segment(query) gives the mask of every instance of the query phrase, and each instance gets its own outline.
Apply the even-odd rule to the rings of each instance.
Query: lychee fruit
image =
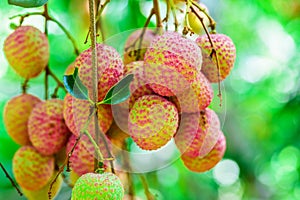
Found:
[[[4,124],[6,128],[7,132],[14,141],[18,144],[22,145],[26,145],[30,144],[27,125],[28,119],[32,110],[36,104],[40,103],[41,101],[39,98],[34,96],[30,94],[22,94],[12,98],[12,99],[7,102],[4,108],[3,115]]]
[[[220,122],[218,117],[216,113],[208,108],[198,113],[182,114],[179,128],[175,137],[175,142],[180,152],[191,157],[203,157],[210,152],[216,143],[219,137],[220,129]]]
[[[11,67],[15,70],[17,74],[26,79],[32,78],[38,76],[45,68],[49,60],[49,45],[48,40],[45,34],[38,29],[32,26],[20,26],[11,34],[7,37],[4,43],[4,52],[7,59]]]
[[[178,114],[177,109],[174,104],[163,98],[157,95],[146,95],[141,97],[136,101],[131,110],[129,114],[129,118],[128,123],[129,134],[133,139],[139,147],[145,150],[154,150],[159,148],[165,145],[173,136],[176,132],[178,124]]]
[[[142,60],[140,61],[144,60],[144,55],[148,47],[153,39],[155,38],[156,34],[153,30],[149,29],[146,29],[142,39],[141,41],[140,39],[143,29],[139,29],[131,33],[127,39],[125,43],[124,50],[124,63],[125,65],[132,62]]]
[[[229,74],[232,69],[233,68],[236,56],[236,49],[234,44],[232,40],[227,36],[223,34],[210,34],[210,36],[214,45],[216,53],[218,59],[220,74],[220,81],[224,80]],[[212,48],[207,35],[204,35],[197,38],[196,42],[202,50],[203,62],[201,70],[206,77],[207,77],[210,82],[214,82],[215,83],[219,81],[218,78],[218,71],[216,59],[215,54],[211,59]]]
[[[38,190],[44,187],[48,183],[52,176],[54,172],[54,156],[45,156],[40,154],[34,147],[30,146],[22,146],[15,154],[13,158],[13,170],[14,176],[17,182],[23,189],[30,190]]]
[[[102,101],[109,89],[117,83],[123,76],[123,62],[120,56],[116,50],[112,47],[104,44],[96,44],[97,54],[97,63],[98,69],[97,73],[98,75],[97,79],[98,83],[98,101]],[[82,82],[87,88],[89,92],[89,95],[91,98],[93,85],[92,80],[92,49],[90,48],[80,54],[76,59],[74,65],[78,68],[79,72],[78,73],[79,77]]]
[[[107,173],[100,174],[92,173],[88,173],[81,176],[76,182],[74,187],[73,187],[71,200],[89,200],[93,199],[102,200],[122,200],[124,195],[124,191],[123,186],[120,180],[115,174],[105,172]]]
[[[29,117],[28,124],[28,131],[30,140],[32,144],[41,154],[46,155],[52,155],[60,151],[65,144],[70,134],[70,132],[65,123],[63,116],[63,100],[57,99],[51,99],[40,103],[35,106],[31,113]]]
[[[34,190],[34,191],[21,188],[24,195],[29,200],[45,200],[49,199],[49,194],[48,194],[50,187],[51,182],[54,178],[55,177],[57,172],[55,172],[50,180],[45,186],[38,190]],[[62,186],[63,180],[62,175],[59,175],[53,185],[51,191],[51,199],[55,199],[56,195],[58,194]]]
[[[185,154],[181,155],[181,159],[182,159],[185,166],[190,170],[194,172],[203,172],[207,171],[211,169],[223,158],[226,148],[226,139],[223,133],[220,131],[218,140],[217,142],[211,151],[204,157],[189,157],[191,156]]]
[[[145,62],[145,72],[146,80],[155,93],[164,96],[175,96],[181,93],[188,88],[190,84],[196,77],[201,68],[202,63],[202,59],[201,50],[196,43],[191,40],[184,38],[176,32],[165,32],[164,34],[156,37],[152,42],[146,52],[144,60]]]
[[[94,172],[95,149],[92,143],[86,135],[83,135],[78,142],[69,160],[71,169],[75,171],[78,175],[82,175],[89,172]],[[67,157],[73,147],[76,142],[77,137],[75,135],[71,135],[67,143],[66,151],[67,155]],[[98,143],[101,153],[102,154],[104,158],[109,158],[109,153],[108,153],[104,142],[100,139]],[[111,149],[109,144],[108,144],[109,149]],[[107,164],[107,161],[103,162]],[[107,137],[106,140],[108,140]]]
[[[63,115],[67,126],[71,131],[71,132],[77,136],[79,136],[87,121],[90,114],[92,110],[90,102],[86,100],[77,99],[68,93],[65,97],[64,100],[64,108]],[[113,119],[112,113],[110,105],[99,105],[97,111],[99,128],[101,132],[105,134],[111,126]],[[87,129],[92,136],[95,136],[95,128],[94,119],[92,119],[89,124]]]
[[[134,78],[129,87],[130,91],[130,97],[124,102],[120,103],[120,107],[121,106],[125,108],[131,109],[131,108],[136,100],[140,97],[144,95],[155,94],[147,83],[145,79],[145,73],[144,62],[142,61],[136,61],[128,64],[124,66],[124,74],[125,76],[129,74],[134,74]]]
[[[172,102],[176,102],[175,103],[179,109],[179,113],[192,113],[199,112],[204,109],[208,107],[212,100],[213,96],[213,90],[210,83],[204,75],[200,72],[199,72],[195,80],[191,82],[190,88],[189,88],[182,93],[177,95],[176,97],[171,97]]]
[[[204,29],[200,20],[196,14],[194,12],[190,11],[187,17],[189,25],[193,32],[199,35],[203,34],[204,32],[205,34]],[[196,12],[202,19],[203,17],[203,23],[207,28],[210,23],[209,18],[195,6],[193,6],[194,10],[196,10]],[[199,5],[205,12],[209,14],[208,8],[202,3],[199,4]]]

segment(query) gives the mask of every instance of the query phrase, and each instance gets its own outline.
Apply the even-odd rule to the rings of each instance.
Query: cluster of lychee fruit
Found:
[[[78,69],[78,77],[88,92],[88,98],[92,98],[94,84],[98,86],[98,102],[103,101],[108,91],[128,74],[133,74],[134,78],[129,86],[130,94],[129,98],[116,106],[104,104],[97,104],[96,115],[90,116],[93,111],[90,99],[79,99],[67,93],[63,100],[59,99],[42,100],[30,94],[22,94],[13,98],[7,102],[4,112],[4,122],[8,133],[14,141],[22,146],[15,154],[13,160],[13,171],[17,182],[28,197],[35,196],[39,193],[47,196],[49,187],[56,173],[57,166],[73,151],[69,161],[71,170],[79,177],[74,186],[71,199],[123,199],[124,191],[122,184],[117,176],[107,170],[99,174],[94,172],[94,152],[97,147],[105,159],[112,159],[112,150],[114,146],[123,146],[125,139],[130,137],[143,150],[157,150],[173,140],[181,154],[181,159],[186,167],[192,171],[199,172],[204,172],[214,167],[223,157],[226,146],[225,137],[220,128],[220,122],[216,113],[209,107],[214,96],[211,83],[218,83],[226,78],[233,67],[236,53],[234,44],[228,36],[221,34],[202,35],[193,41],[176,32],[146,29],[134,32],[126,41],[123,60],[114,47],[103,44],[96,44],[97,60],[97,83],[93,83],[92,72],[92,49],[90,48],[81,53],[76,59],[66,70],[65,75],[71,75]],[[20,26],[5,40],[4,51],[8,62],[19,75],[27,79],[35,77],[45,69],[49,59],[49,44],[46,36],[37,29],[31,26]],[[95,145],[88,136],[82,133],[83,129],[87,131],[93,139],[99,138]],[[59,190],[61,181],[57,180],[52,197]],[[97,137],[97,125],[103,137]],[[104,161],[104,167],[109,165]],[[96,121],[92,118],[97,116]]]

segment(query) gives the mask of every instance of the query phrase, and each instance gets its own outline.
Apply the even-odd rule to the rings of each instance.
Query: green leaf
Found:
[[[8,0],[8,3],[12,5],[21,6],[19,7],[29,8],[38,7],[43,5],[47,3],[49,1],[47,0]]]
[[[73,96],[79,99],[82,99],[87,100],[88,98],[88,92],[87,88],[83,85],[81,81],[77,75],[78,75],[78,68],[76,67],[73,74],[71,75],[64,75],[63,80],[64,85],[67,91]]]
[[[129,98],[130,94],[130,91],[129,86],[134,76],[133,74],[129,74],[126,76],[112,87],[107,93],[105,97],[99,104],[112,104],[110,105],[118,104],[124,101]]]

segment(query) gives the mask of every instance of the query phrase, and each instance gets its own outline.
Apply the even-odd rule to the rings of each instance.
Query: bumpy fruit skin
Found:
[[[181,93],[189,87],[190,83],[196,78],[197,72],[201,70],[202,60],[201,50],[196,43],[191,40],[183,38],[181,35],[176,32],[165,32],[164,34],[155,38],[150,45],[145,54],[145,72],[146,80],[155,93],[164,96],[175,96]]]
[[[125,43],[124,50],[124,63],[125,65],[132,62],[137,61],[141,61],[144,59],[144,55],[147,49],[151,42],[155,37],[156,35],[154,31],[150,29],[146,29],[143,38],[141,45],[141,49],[140,49],[139,48],[140,42],[139,44],[139,39],[141,35],[142,31],[142,29],[138,30],[137,30],[130,34]],[[139,57],[138,58],[138,54],[135,52],[138,50],[140,50],[140,53]]]
[[[194,172],[203,172],[207,171],[211,169],[223,158],[226,148],[226,139],[223,133],[220,131],[219,137],[217,142],[213,148],[206,156],[202,158],[198,157],[191,157],[185,154],[182,155],[181,158],[182,159],[185,166],[190,170]]]
[[[177,133],[175,137],[175,142],[180,152],[191,157],[204,157],[209,153],[216,143],[219,137],[220,129],[220,122],[218,117],[216,113],[208,108],[198,113],[184,114],[181,116],[181,120],[179,128]]]
[[[200,72],[197,75],[196,79],[193,81],[188,89],[182,93],[177,95],[176,97],[171,97],[172,102],[176,104],[179,111],[179,113],[192,113],[199,112],[204,109],[208,107],[212,100],[213,96],[213,90],[210,83],[206,77]]]
[[[178,124],[178,114],[177,109],[174,104],[163,98],[159,96],[155,95],[145,95],[137,100],[133,106],[129,114],[128,127],[129,133],[133,139],[139,147],[145,150],[154,150],[159,148],[165,145],[173,136],[176,132]]]
[[[6,128],[7,132],[10,136],[17,144],[24,145],[29,145],[30,143],[27,125],[30,114],[35,105],[41,102],[39,98],[29,94],[22,94],[13,98],[7,102],[4,108],[3,115],[4,124]]]
[[[233,68],[236,56],[236,49],[234,44],[232,40],[227,36],[223,34],[210,34],[211,38],[214,44],[217,56],[219,62],[220,72],[220,81],[224,80],[229,74],[232,69]],[[210,56],[210,55],[212,51],[212,48],[208,38],[206,34],[197,38],[196,41],[199,46],[202,50],[203,62],[202,68],[201,70],[206,77],[207,77],[210,82],[218,82],[218,73],[215,55],[212,60]]]
[[[122,78],[123,74],[123,62],[120,56],[116,50],[112,47],[104,44],[97,44],[96,47],[97,51],[98,67],[98,101],[102,101],[109,89],[114,85]],[[82,82],[87,88],[89,92],[90,98],[92,95],[92,90],[93,86],[92,79],[92,49],[90,48],[80,54],[76,59],[74,65],[78,68],[79,72],[79,76]]]
[[[20,26],[11,34],[7,37],[4,43],[4,52],[7,59],[11,67],[15,70],[17,74],[26,79],[35,77],[39,75],[45,68],[49,60],[49,44],[46,35],[36,28],[32,26]]]
[[[82,175],[77,181],[74,186],[72,191],[72,195],[71,199],[74,200],[92,200],[90,199],[97,200],[122,200],[124,195],[124,190],[121,182],[119,178],[115,175],[111,173],[96,174],[94,173],[89,173]]]
[[[68,93],[65,97],[64,100],[64,108],[63,115],[67,126],[71,131],[74,135],[79,136],[80,132],[83,128],[90,114],[90,103],[86,100],[77,99]],[[112,113],[110,105],[99,105],[98,108],[98,116],[99,128],[102,133],[106,133],[110,127],[112,123],[113,119]],[[94,120],[92,119],[88,127],[88,130],[91,135],[95,136]]]
[[[28,131],[30,140],[32,144],[41,154],[46,155],[52,155],[60,151],[65,144],[70,134],[70,132],[66,125],[64,121],[63,114],[63,100],[57,99],[51,99],[40,103],[35,106],[31,113],[29,117],[28,124]]]
[[[27,190],[38,190],[44,187],[48,183],[52,176],[54,172],[54,156],[44,156],[39,153],[34,147],[30,146],[22,146],[15,154],[13,158],[13,170],[14,176],[18,184],[23,188]]]
[[[129,87],[131,96],[124,102],[120,103],[120,107],[121,106],[125,108],[131,109],[135,101],[140,97],[146,95],[154,94],[154,93],[145,79],[145,71],[144,62],[142,61],[136,61],[128,64],[124,66],[124,74],[125,76],[129,74],[134,74],[134,78]]]
[[[86,173],[93,172],[94,170],[94,157],[95,159],[94,153],[95,153],[93,144],[90,141],[86,135],[83,135],[80,139],[75,148],[69,161],[70,161],[70,166],[72,170],[79,175],[82,175]],[[77,137],[75,135],[71,135],[67,143],[66,152],[68,157],[68,153],[70,152],[74,145]],[[105,145],[103,141],[99,140],[99,147],[102,154],[104,158],[109,158],[109,155],[105,147]],[[108,162],[106,161],[103,163],[105,164]]]
[[[23,188],[22,187],[22,191],[24,195],[29,200],[45,200],[49,199],[49,195],[48,194],[50,187],[51,182],[54,178],[55,177],[57,172],[55,172],[48,183],[42,188],[41,189],[32,191],[33,190],[27,190]],[[63,179],[61,175],[59,175],[52,187],[51,192],[51,199],[55,199],[56,196],[59,192],[61,188],[63,181]]]

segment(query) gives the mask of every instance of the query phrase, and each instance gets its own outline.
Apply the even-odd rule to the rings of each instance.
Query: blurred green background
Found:
[[[188,171],[180,160],[163,169],[147,174],[150,187],[161,195],[163,199],[179,200],[183,199],[198,200],[216,199],[223,200],[257,200],[262,199],[287,200],[300,199],[300,81],[300,0],[203,0],[217,23],[217,31],[229,35],[235,43],[237,50],[237,59],[231,75],[223,82],[222,89],[225,101],[222,108],[215,107],[222,121],[222,129],[227,139],[227,148],[224,160],[213,169],[206,173],[200,174]],[[105,37],[107,38],[131,29],[142,27],[152,5],[152,1],[122,0],[111,0],[106,9],[103,18]],[[81,51],[89,47],[83,43],[88,29],[87,1],[77,0],[49,0],[50,14],[62,22],[75,38]],[[75,58],[71,44],[61,30],[55,24],[49,23],[49,36],[51,47],[51,54],[50,67],[61,78],[64,70]],[[21,92],[21,80],[9,67],[1,49],[0,56],[0,107],[1,113],[6,101]],[[42,9],[25,9],[8,5],[6,1],[0,1],[0,17],[1,21],[0,36],[0,46],[2,50],[4,39],[13,31],[9,28],[11,22],[18,23],[18,19],[9,20],[10,16]],[[2,122],[2,115],[0,115],[0,161],[12,175],[12,158],[14,153],[19,147],[8,137]],[[12,187],[2,171],[0,171],[0,199],[22,199]],[[43,98],[43,74],[30,81],[29,92]],[[44,22],[42,17],[34,16],[25,20],[24,24],[31,24],[43,30]],[[143,198],[143,190],[139,178],[134,176],[135,188],[138,194]],[[68,199],[70,190],[65,186],[57,199]],[[54,82],[50,82],[50,92],[55,86]],[[165,6],[162,0],[161,7],[164,13]],[[63,98],[65,93],[61,93],[59,98]],[[125,41],[120,42],[120,48]]]

